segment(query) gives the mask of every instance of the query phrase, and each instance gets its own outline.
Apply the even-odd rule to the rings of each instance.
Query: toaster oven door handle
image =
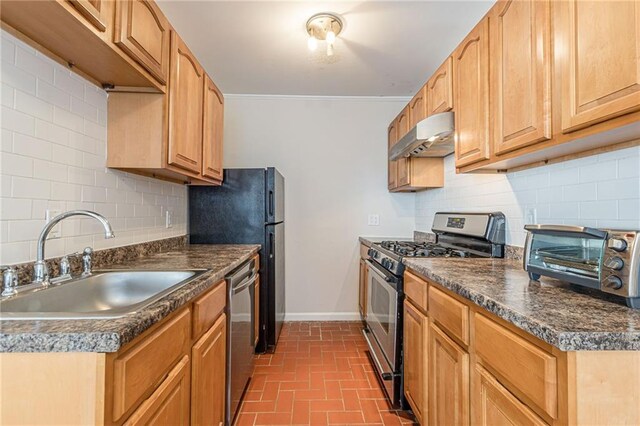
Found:
[[[566,234],[582,236],[589,236],[601,239],[606,239],[608,234],[607,232],[602,230],[586,227],[563,225],[554,225],[540,224],[538,225],[525,225],[524,229],[530,232],[535,233],[547,234],[563,236],[568,236]]]

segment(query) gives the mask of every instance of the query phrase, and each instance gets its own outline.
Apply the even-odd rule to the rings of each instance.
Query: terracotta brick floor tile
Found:
[[[390,407],[378,382],[367,354],[367,346],[361,334],[362,324],[358,322],[295,322],[284,325],[275,353],[258,355],[255,372],[237,418],[236,426],[246,426],[304,425],[311,426],[338,425],[415,425],[410,414],[396,411]]]

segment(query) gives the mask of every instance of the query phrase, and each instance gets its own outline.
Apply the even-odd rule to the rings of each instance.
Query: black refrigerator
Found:
[[[224,169],[223,185],[218,187],[202,186],[189,186],[189,231],[191,244],[260,244],[262,247],[260,255],[260,334],[256,351],[261,352],[274,350],[283,324],[285,313],[284,205],[284,178],[274,167],[250,169]]]

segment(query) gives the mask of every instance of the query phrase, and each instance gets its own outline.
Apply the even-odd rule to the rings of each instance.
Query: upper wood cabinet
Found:
[[[494,153],[500,154],[551,139],[551,35],[550,2],[546,0],[500,0],[493,8],[490,14],[491,54],[491,82],[490,87],[492,102],[493,131],[492,136]]]
[[[102,32],[106,31],[108,24],[108,14],[105,5],[108,2],[104,0],[69,0],[74,7],[81,13],[84,18],[94,26],[97,30]]]
[[[489,158],[489,143],[490,139],[489,116],[489,18],[484,18],[468,35],[453,53],[455,118],[455,150],[456,166],[458,167]]]
[[[191,400],[191,425],[224,425],[225,416],[226,350],[226,315],[222,314],[208,331],[194,345],[192,351]],[[174,423],[183,425],[186,423]]]
[[[453,60],[450,56],[435,72],[428,81],[426,86],[427,92],[427,104],[426,115],[429,116],[438,113],[449,111],[453,109]]]
[[[396,161],[397,165],[397,186],[401,186],[408,185],[410,181],[410,159],[402,158]],[[400,114],[397,119],[397,140],[399,140],[409,132],[410,128],[410,105],[407,105]]]
[[[408,130],[412,128],[420,121],[425,118],[426,118],[427,114],[426,108],[427,106],[427,87],[425,84],[419,91],[409,103],[409,123]]]
[[[202,171],[203,176],[220,181],[223,179],[223,142],[224,98],[220,91],[209,77],[205,75],[204,84],[204,100],[203,123],[203,152],[202,156],[203,160]]]
[[[200,175],[202,159],[203,123],[203,90],[205,77],[203,69],[195,57],[176,32],[171,32],[171,71],[169,97],[169,125],[168,164],[175,167]]]
[[[397,186],[397,161],[388,161],[388,189],[391,190],[395,189]],[[388,128],[388,145],[387,156],[392,146],[397,142],[397,121],[398,120],[394,119]]]
[[[162,84],[166,84],[168,75],[169,65],[170,24],[154,1],[147,0],[120,0],[115,2],[114,43],[120,47],[139,63]]]
[[[409,300],[405,298],[404,305],[403,348],[403,363],[404,393],[419,423],[426,424],[428,419],[428,370],[429,366],[428,335],[429,325],[427,316],[418,310]]]
[[[436,425],[468,425],[470,413],[469,400],[469,355],[443,332],[437,325],[430,323],[429,338],[429,424]]]
[[[564,12],[557,26],[562,50],[558,52],[562,75],[562,132],[570,132],[627,113],[640,110],[640,0],[622,1],[602,1],[568,0],[553,4]]]

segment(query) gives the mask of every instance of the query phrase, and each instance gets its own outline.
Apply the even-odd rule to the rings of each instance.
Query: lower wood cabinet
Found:
[[[435,324],[431,323],[429,329],[429,423],[435,425],[469,425],[469,354],[452,340]]]
[[[403,334],[404,356],[403,360],[404,376],[404,394],[416,417],[420,423],[425,424],[428,417],[428,369],[429,352],[428,348],[429,340],[429,331],[428,318],[406,298],[404,304],[404,325]]]
[[[189,388],[189,357],[185,355],[156,390],[138,409],[124,424],[128,426],[157,425],[186,425],[189,421],[189,401],[190,397]]]
[[[227,319],[225,314],[222,314],[215,323],[194,345],[192,351],[191,408],[191,425],[224,425],[225,415],[225,387],[219,384],[225,383],[226,365],[226,337],[227,333],[226,326]]]
[[[475,376],[474,378],[475,388],[472,394],[474,410],[473,419],[473,424],[481,426],[514,425],[531,426],[543,426],[547,424],[521,402],[503,386],[492,375],[479,365],[476,365],[474,371]]]
[[[361,257],[360,261],[359,276],[359,304],[359,311],[362,319],[364,320],[366,315],[367,303],[367,292],[368,280],[367,273],[368,275],[366,262]]]

